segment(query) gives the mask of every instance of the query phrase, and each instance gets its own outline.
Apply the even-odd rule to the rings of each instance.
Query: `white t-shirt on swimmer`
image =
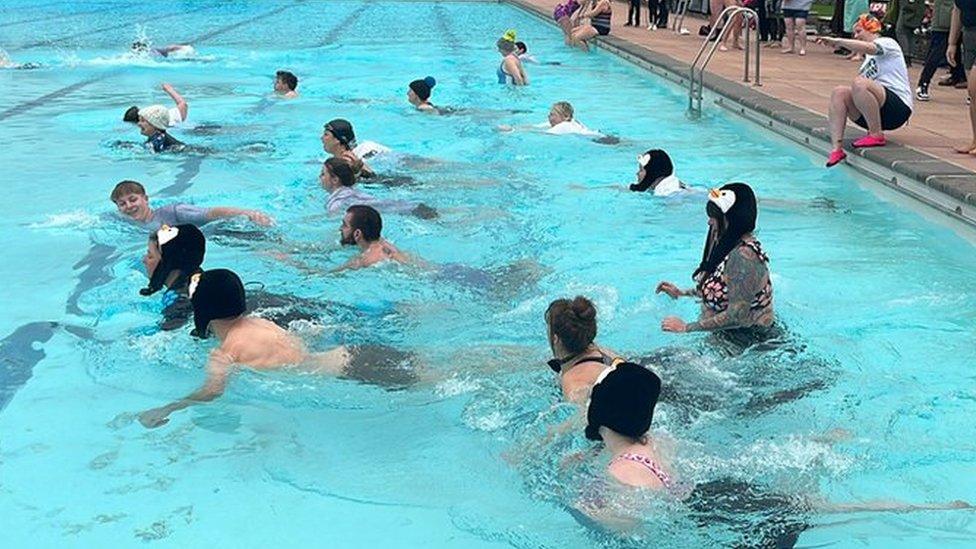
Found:
[[[179,109],[175,107],[168,109],[169,116],[169,120],[168,127],[174,127],[180,124],[184,121],[181,113]]]
[[[546,133],[557,135],[572,135],[572,134],[588,136],[598,136],[602,134],[588,128],[576,120],[568,120],[550,127],[549,122],[544,122],[536,125],[537,128],[544,129]]]
[[[353,153],[359,158],[362,159],[369,158],[381,154],[390,153],[392,149],[373,141],[364,141],[357,144],[357,146],[352,149]]]
[[[902,50],[895,40],[887,37],[879,37],[872,42],[880,52],[874,55],[867,55],[859,71],[859,75],[877,82],[895,94],[909,109],[913,109],[912,90]]]
[[[675,175],[672,174],[661,179],[655,187],[654,190],[654,196],[670,196],[680,192],[686,189]]]

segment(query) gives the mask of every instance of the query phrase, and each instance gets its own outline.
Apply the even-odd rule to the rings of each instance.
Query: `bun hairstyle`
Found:
[[[641,192],[647,191],[654,183],[663,178],[673,175],[674,169],[672,161],[668,154],[664,151],[659,149],[652,149],[637,158],[641,168],[646,172],[644,178],[636,184],[630,184],[630,191]]]
[[[559,299],[552,302],[547,309],[546,318],[552,333],[557,336],[567,351],[574,354],[584,351],[594,340],[597,334],[596,316],[597,312],[593,303],[585,297],[577,296],[573,299]]]
[[[409,84],[409,88],[423,101],[427,101],[431,94],[432,90],[436,84],[436,80],[431,76],[428,76],[421,80],[415,80]]]

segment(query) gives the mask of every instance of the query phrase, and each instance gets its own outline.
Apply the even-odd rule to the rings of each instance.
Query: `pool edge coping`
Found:
[[[890,141],[885,147],[855,149],[850,146],[853,139],[845,139],[848,166],[887,187],[892,188],[969,225],[976,226],[976,173],[925,152]],[[719,97],[708,101],[825,156],[831,150],[826,116],[764,93],[754,87],[707,72],[703,78],[705,89]],[[672,82],[685,87],[689,85],[689,64],[646,47],[612,35],[597,37],[593,44]],[[514,6],[555,26],[549,14],[539,7],[521,0],[495,0]]]

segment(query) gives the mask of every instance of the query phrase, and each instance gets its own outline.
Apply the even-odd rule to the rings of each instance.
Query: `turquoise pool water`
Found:
[[[645,530],[628,537],[597,533],[567,512],[599,466],[578,466],[571,455],[590,446],[578,432],[542,442],[549,426],[568,417],[547,367],[543,308],[555,297],[586,294],[599,305],[601,343],[634,357],[651,356],[670,390],[655,419],[655,433],[674,442],[677,472],[690,481],[744,481],[797,501],[976,500],[973,381],[973,236],[882,194],[846,168],[823,171],[820,157],[713,108],[696,124],[684,119],[685,92],[601,51],[588,55],[564,49],[556,29],[509,6],[495,3],[297,2],[56,3],[16,2],[0,16],[0,44],[16,62],[41,62],[41,70],[0,70],[0,162],[4,167],[0,292],[4,369],[0,371],[0,536],[6,547],[134,545],[145,541],[170,546],[254,546],[283,545],[480,547],[674,546],[756,544],[777,521],[805,525],[798,543],[888,547],[971,546],[976,539],[972,512],[822,515],[802,512],[803,504],[700,515],[683,507],[648,506]],[[176,200],[264,209],[279,221],[267,239],[211,238],[206,266],[232,268],[269,291],[330,303],[318,320],[292,325],[316,349],[347,341],[381,343],[416,352],[425,359],[424,382],[396,393],[347,381],[276,375],[240,375],[219,402],[181,412],[164,428],[147,432],[132,415],[184,394],[198,385],[209,346],[177,332],[157,332],[158,302],[140,297],[144,236],[113,220],[107,194],[121,178],[142,181],[156,206]],[[657,325],[669,313],[691,318],[697,309],[651,293],[658,279],[687,282],[699,258],[706,218],[700,198],[663,201],[606,187],[632,182],[636,155],[653,146],[668,149],[682,179],[703,188],[734,180],[749,181],[762,199],[759,235],[771,257],[779,319],[793,336],[790,349],[730,356],[704,335],[664,335]],[[399,153],[375,167],[414,178],[411,185],[366,188],[377,196],[427,202],[442,212],[435,222],[389,214],[384,233],[399,246],[432,262],[457,263],[497,272],[516,264],[502,284],[491,286],[439,280],[394,266],[331,277],[325,272],[351,255],[337,246],[339,220],[325,216],[318,181],[321,125],[336,116],[351,119],[360,138],[381,142]],[[171,81],[190,101],[190,125],[173,134],[212,153],[154,157],[116,144],[141,138],[119,119],[126,106],[165,101],[159,83]],[[493,131],[495,124],[539,123],[554,100],[570,100],[584,124],[622,138],[615,147],[569,137]],[[561,66],[529,66],[531,87],[517,90],[496,85],[494,39],[514,27],[538,58]],[[435,104],[472,109],[456,116],[432,117],[414,112],[404,101],[407,81],[436,76]],[[184,61],[142,60],[126,55],[129,42],[143,34],[157,44],[192,41],[199,57]],[[268,100],[275,69],[298,73],[302,100],[284,103]],[[297,255],[311,270],[283,265],[270,255],[282,245],[312,249]],[[224,128],[213,135],[190,130],[207,122]],[[822,435],[839,428],[850,436],[827,443]]]

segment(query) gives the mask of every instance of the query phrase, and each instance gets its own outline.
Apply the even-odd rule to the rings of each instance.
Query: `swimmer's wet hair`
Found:
[[[573,300],[565,299],[557,299],[550,304],[546,312],[546,318],[552,333],[558,337],[567,351],[576,354],[586,349],[594,340],[597,334],[596,311],[594,304],[584,296],[576,296]]]
[[[339,179],[341,184],[346,187],[352,187],[356,181],[356,177],[354,169],[345,159],[338,157],[331,157],[325,161],[325,165],[331,174]]]
[[[133,123],[137,123],[139,118],[138,112],[140,108],[137,106],[132,106],[126,110],[123,117],[123,122]]]
[[[119,199],[128,194],[139,194],[145,196],[147,195],[146,191],[143,185],[135,181],[129,180],[123,180],[116,185],[110,195],[110,199],[114,204]]]
[[[520,50],[524,53],[527,53],[527,47],[524,41],[516,41],[515,44],[516,48]]]
[[[347,208],[347,213],[351,214],[350,225],[353,231],[357,230],[361,231],[364,239],[368,242],[378,241],[381,236],[382,226],[382,220],[378,211],[370,206],[364,205],[355,205]]]
[[[572,105],[568,102],[564,101],[560,101],[552,104],[552,109],[560,113],[569,120],[573,120],[574,114],[574,109]]]
[[[280,79],[290,90],[290,91],[294,91],[297,87],[298,83],[298,79],[292,72],[280,70],[276,72],[276,78]]]

